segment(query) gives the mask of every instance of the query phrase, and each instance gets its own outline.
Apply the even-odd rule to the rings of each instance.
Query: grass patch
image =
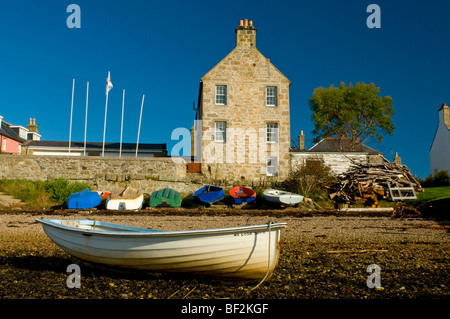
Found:
[[[19,199],[25,203],[27,207],[35,208],[36,207],[50,207],[63,204],[66,202],[69,195],[75,192],[83,190],[90,187],[87,183],[73,182],[63,179],[56,179],[49,181],[38,181],[18,179],[0,179],[0,191],[17,199]]]
[[[411,202],[414,202],[412,203],[422,202],[426,202],[438,200],[443,199],[450,198],[450,186],[442,186],[440,187],[433,187],[425,188],[424,191],[417,194],[417,200]]]

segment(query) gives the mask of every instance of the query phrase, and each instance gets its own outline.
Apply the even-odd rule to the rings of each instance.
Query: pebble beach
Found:
[[[419,217],[408,217],[394,218],[388,215],[302,214],[294,211],[273,213],[269,212],[251,213],[243,211],[208,211],[188,212],[181,210],[165,212],[145,211],[129,213],[110,213],[106,211],[76,212],[55,211],[3,210],[0,214],[0,299],[229,299],[348,299],[355,300],[378,299],[446,299],[450,298],[450,222],[445,220]],[[57,247],[44,233],[36,218],[82,219],[87,218],[136,226],[168,230],[200,229],[239,226],[266,223],[270,220],[288,224],[281,234],[281,250],[278,266],[272,277],[256,289],[254,284],[230,283],[225,284],[191,276],[175,276],[152,274],[121,274],[87,266],[81,266],[81,288],[68,288],[66,282],[68,275],[66,269],[73,261],[70,256]],[[368,287],[369,265],[378,265],[381,277],[380,287]]]

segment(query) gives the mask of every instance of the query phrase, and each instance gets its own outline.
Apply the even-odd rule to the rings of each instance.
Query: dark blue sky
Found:
[[[380,144],[372,141],[367,144],[382,152],[390,160],[398,153],[414,174],[424,178],[429,172],[429,149],[437,126],[438,110],[442,103],[450,104],[450,0],[414,1],[360,1],[350,0],[328,1],[193,1],[145,1],[26,0],[22,1],[2,1],[0,5],[0,113],[9,123],[26,126],[30,117],[36,118],[43,140],[68,140],[72,83],[75,77],[75,89],[72,140],[82,141],[84,137],[86,82],[89,81],[88,141],[102,141],[105,100],[105,79],[109,70],[114,87],[109,94],[106,142],[119,142],[122,90],[126,89],[123,142],[136,142],[142,93],[145,97],[140,139],[141,143],[167,143],[169,150],[177,141],[171,141],[171,132],[178,127],[191,128],[194,117],[192,103],[197,100],[200,79],[235,47],[235,27],[242,18],[252,20],[257,30],[257,48],[284,74],[291,80],[291,137],[295,138],[302,129],[307,136],[307,145],[312,146],[312,132],[311,113],[307,101],[316,87],[359,82],[373,83],[380,88],[382,96],[389,95],[393,98],[395,131]],[[66,7],[73,2],[81,7],[81,29],[68,29]],[[368,29],[366,7],[373,2],[381,7],[381,29]]]

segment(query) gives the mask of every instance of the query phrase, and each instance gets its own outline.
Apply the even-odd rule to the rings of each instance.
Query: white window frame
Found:
[[[214,138],[215,142],[218,142],[225,143],[226,141],[227,121],[218,121],[216,122],[215,123],[215,134]]]
[[[277,92],[278,91],[276,86],[269,86],[267,87],[266,88],[266,106],[276,107],[278,105],[278,101]]]
[[[6,151],[6,147],[7,139],[5,138],[3,138],[2,145],[2,151]]]
[[[227,85],[216,85],[215,88],[215,104],[218,105],[227,105]]]
[[[266,164],[266,170],[267,168],[266,175],[269,176],[277,176],[278,174],[278,158],[276,157],[267,157]]]
[[[278,123],[267,123],[266,130],[267,130],[266,139],[267,143],[278,143],[278,136],[279,128]]]

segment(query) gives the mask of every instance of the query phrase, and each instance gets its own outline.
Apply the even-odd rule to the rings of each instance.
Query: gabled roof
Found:
[[[343,139],[341,145],[338,138],[325,138],[310,148],[307,152],[358,152],[367,153],[370,155],[378,155],[382,153],[361,143],[357,144],[354,149],[350,150],[351,142],[349,139]],[[342,149],[341,147],[342,144]]]
[[[226,63],[230,60],[236,60],[242,62],[242,58],[240,57],[244,51],[249,57],[249,61],[251,57],[251,62],[247,65],[252,65],[253,63],[264,64],[269,67],[272,71],[277,73],[283,78],[290,83],[290,80],[268,59],[255,47],[251,48],[242,48],[236,47],[230,52],[220,61],[201,78],[202,82],[208,76],[217,72],[221,74],[220,66]]]
[[[27,140],[22,138],[10,127],[13,125],[2,120],[1,122],[0,131],[0,135],[2,135],[17,141],[23,143],[27,142],[25,141]]]

